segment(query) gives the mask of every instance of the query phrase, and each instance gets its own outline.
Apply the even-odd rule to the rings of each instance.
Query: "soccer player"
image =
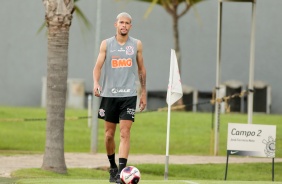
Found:
[[[94,87],[93,90],[95,96],[102,97],[98,114],[98,118],[104,119],[105,135],[105,145],[107,154],[110,164],[110,177],[109,181],[112,182],[120,183],[120,173],[126,166],[130,148],[130,130],[134,120],[134,118],[137,100],[137,87],[136,82],[139,78],[141,89],[140,101],[139,106],[141,112],[145,109],[147,101],[146,96],[146,70],[143,62],[142,45],[141,41],[128,35],[132,25],[132,18],[128,13],[124,12],[117,15],[114,25],[116,29],[116,33],[113,37],[106,39],[101,42],[100,49],[96,63],[93,72]],[[119,166],[116,165],[115,158],[115,140],[114,140],[117,124],[119,124],[120,132],[120,139],[118,157],[119,155]],[[104,70],[102,72],[102,66]]]

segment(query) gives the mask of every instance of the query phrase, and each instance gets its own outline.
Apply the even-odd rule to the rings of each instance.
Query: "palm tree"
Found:
[[[149,2],[151,3],[151,7],[147,10],[146,15],[147,17],[151,10],[152,10],[153,6],[157,4],[163,6],[164,9],[171,15],[173,23],[173,27],[174,43],[174,47],[177,57],[179,68],[180,72],[181,70],[181,56],[180,51],[179,32],[179,19],[183,16],[189,11],[192,6],[204,0],[136,0],[138,1]],[[181,3],[183,3],[185,4],[185,8],[180,12],[178,14],[178,7],[179,7]]]
[[[88,30],[90,30],[92,26],[90,22],[84,14],[82,10],[81,10],[77,4],[80,1],[78,0],[74,0],[75,5],[74,3],[74,5],[75,13],[78,19],[78,21],[81,21],[82,23],[81,25],[85,26]],[[42,31],[46,26],[46,21],[44,21],[40,27],[37,32],[38,33],[42,32]]]
[[[43,159],[42,169],[53,171],[59,173],[66,173],[67,171],[64,155],[64,128],[65,114],[66,94],[67,86],[68,64],[68,55],[69,33],[72,19],[72,15],[74,11],[74,0],[42,0],[45,7],[45,17],[48,30],[48,47],[47,70],[47,108],[46,110],[47,114],[46,137],[45,153]]]

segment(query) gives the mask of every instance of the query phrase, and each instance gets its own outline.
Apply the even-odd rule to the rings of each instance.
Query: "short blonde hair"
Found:
[[[119,14],[118,14],[116,18],[116,22],[120,17],[125,17],[129,18],[132,23],[132,18],[128,13],[124,12],[123,12]]]

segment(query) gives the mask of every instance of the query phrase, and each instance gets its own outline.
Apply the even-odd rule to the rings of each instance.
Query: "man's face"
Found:
[[[117,29],[117,34],[124,36],[126,36],[129,32],[130,29],[132,25],[131,24],[131,20],[129,18],[125,17],[121,17],[116,21],[115,26]]]

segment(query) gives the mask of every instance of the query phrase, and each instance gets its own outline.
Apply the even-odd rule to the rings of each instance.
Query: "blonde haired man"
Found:
[[[128,34],[132,26],[131,22],[132,20],[131,16],[125,12],[118,14],[114,25],[116,29],[116,35],[101,42],[99,54],[93,71],[94,88],[93,91],[96,97],[102,97],[98,115],[99,119],[104,119],[105,123],[105,145],[110,165],[110,182],[121,183],[119,176],[122,169],[126,167],[128,157],[130,148],[130,132],[134,119],[137,96],[137,91],[136,80],[139,79],[141,86],[141,93],[139,107],[142,112],[146,106],[147,101],[146,96],[146,71],[143,60],[142,47],[141,41],[129,36]],[[117,124],[119,124],[120,129],[119,158],[119,166],[116,165],[115,158],[115,151],[116,147],[114,138]],[[100,84],[100,78],[102,74],[102,67],[104,67],[103,77]]]

